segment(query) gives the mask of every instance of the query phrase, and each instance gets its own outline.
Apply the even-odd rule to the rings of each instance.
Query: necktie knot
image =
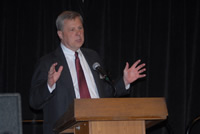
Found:
[[[75,52],[75,57],[77,60],[78,56],[78,52]]]

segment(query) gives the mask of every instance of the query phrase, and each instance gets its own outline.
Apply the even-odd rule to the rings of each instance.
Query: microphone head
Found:
[[[92,67],[95,71],[97,67],[100,67],[100,64],[97,62],[95,62]]]

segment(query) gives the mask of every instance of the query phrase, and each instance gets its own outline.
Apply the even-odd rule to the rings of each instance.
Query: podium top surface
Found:
[[[78,121],[103,120],[149,120],[166,119],[166,118],[168,114],[166,104],[164,98],[104,98],[102,99],[75,99],[74,108],[74,118]]]

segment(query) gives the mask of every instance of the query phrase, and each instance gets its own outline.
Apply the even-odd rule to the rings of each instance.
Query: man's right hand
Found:
[[[57,72],[55,68],[55,67],[57,64],[58,63],[53,63],[55,64],[52,64],[48,73],[48,85],[51,87],[56,83],[60,76],[63,69],[63,66],[60,66]]]

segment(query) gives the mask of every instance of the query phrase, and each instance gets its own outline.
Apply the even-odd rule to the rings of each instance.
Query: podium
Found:
[[[155,98],[153,97],[151,98],[112,98],[90,99],[75,99],[74,102],[69,109],[55,124],[54,131],[59,134],[73,133],[76,134],[146,134],[146,129],[166,119],[168,115],[165,99],[162,97]]]

